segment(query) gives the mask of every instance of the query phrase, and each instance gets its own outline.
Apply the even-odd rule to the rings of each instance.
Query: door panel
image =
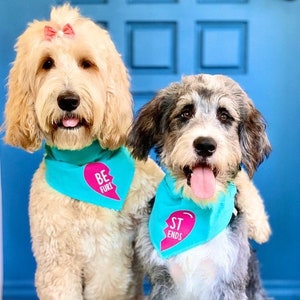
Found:
[[[107,28],[121,53],[131,75],[132,87],[136,110],[152,98],[156,91],[174,81],[180,80],[181,76],[196,73],[221,73],[231,76],[240,83],[266,118],[268,125],[268,132],[273,148],[273,152],[270,157],[259,169],[255,177],[255,182],[265,200],[273,231],[271,241],[264,245],[252,244],[257,250],[261,263],[262,276],[269,293],[277,299],[292,300],[300,300],[300,262],[298,255],[300,244],[300,236],[297,222],[300,209],[300,200],[297,190],[300,182],[298,172],[300,166],[299,155],[293,153],[299,145],[300,122],[297,114],[300,108],[300,57],[300,1],[266,0],[159,0],[75,0],[71,3],[78,5],[82,12]],[[1,148],[4,251],[4,299],[33,299],[35,294],[33,284],[33,280],[35,264],[31,254],[27,210],[29,189],[31,177],[41,158],[42,151],[31,155],[1,144]],[[2,27],[8,28],[7,24],[15,24],[1,34],[0,76],[3,83],[8,72],[9,63],[15,57],[12,51],[14,40],[23,30],[27,22],[35,18],[48,17],[50,6],[55,2],[47,1],[30,0],[25,3],[21,1],[3,2],[1,11],[9,12],[1,19]],[[0,90],[1,108],[4,108],[5,89]]]

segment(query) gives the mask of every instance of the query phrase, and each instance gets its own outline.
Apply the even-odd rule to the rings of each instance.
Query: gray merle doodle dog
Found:
[[[270,153],[271,147],[265,131],[266,124],[261,114],[238,84],[225,75],[201,75],[183,77],[181,83],[174,83],[162,90],[147,104],[141,109],[128,137],[128,144],[132,150],[132,155],[138,159],[147,159],[150,149],[155,148],[166,174],[158,188],[154,203],[149,204],[149,212],[141,224],[137,244],[138,256],[143,263],[152,285],[150,299],[179,300],[187,299],[214,300],[223,300],[268,299],[261,285],[258,263],[248,241],[249,237],[259,242],[266,242],[270,233],[270,229],[262,200],[250,179],[259,165]],[[240,168],[242,164],[246,171]]]

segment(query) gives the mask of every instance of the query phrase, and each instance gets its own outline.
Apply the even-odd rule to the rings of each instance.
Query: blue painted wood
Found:
[[[197,73],[207,73],[216,74],[220,73],[231,74],[242,74],[246,73],[248,51],[247,44],[248,37],[247,34],[248,23],[244,21],[208,21],[203,22],[197,22],[196,50],[197,64]]]
[[[176,32],[177,30],[175,22],[126,22],[127,36],[127,56],[128,68],[130,68],[132,74],[158,74],[156,73],[165,74],[176,74]],[[147,51],[145,51],[145,45],[147,45]]]
[[[10,299],[35,300],[36,294],[33,283],[35,267],[35,262],[32,255],[29,230],[28,209],[28,195],[32,174],[39,164],[41,157],[41,153],[37,153],[32,155],[20,150],[4,145],[1,134],[0,147],[1,171],[2,205],[3,213],[2,215],[3,231],[3,251],[4,257],[3,274],[4,278],[3,297],[4,300]],[[0,109],[3,113],[6,94],[6,90],[5,86],[10,64],[14,59],[15,55],[13,48],[17,36],[23,32],[29,22],[36,18],[43,19],[48,16],[51,3],[46,0],[39,1],[1,1],[0,20],[0,24],[5,30],[0,30],[0,49]],[[2,125],[3,119],[3,115],[1,112],[0,116]]]
[[[108,28],[129,70],[132,80],[132,89],[136,110],[152,97],[158,89],[166,86],[172,81],[179,80],[182,75],[204,72],[214,73],[221,72],[230,75],[241,84],[267,119],[269,136],[274,150],[269,159],[260,168],[254,179],[264,198],[273,230],[271,241],[264,245],[253,244],[257,250],[261,263],[261,270],[265,285],[271,296],[278,300],[300,300],[300,261],[298,257],[300,246],[300,236],[298,223],[300,207],[300,200],[298,192],[300,159],[297,151],[299,144],[300,123],[298,115],[300,108],[300,57],[300,40],[298,36],[300,29],[300,1],[245,0],[196,0],[192,1],[164,0],[126,0],[122,1],[104,0],[75,0],[83,13]],[[5,145],[1,140],[0,145],[2,180],[4,252],[4,300],[35,299],[35,292],[33,283],[35,264],[31,251],[27,210],[29,189],[31,177],[42,156],[41,151],[32,155]],[[0,107],[3,112],[6,90],[4,86],[9,68],[9,63],[14,59],[13,46],[15,39],[32,19],[47,18],[54,0],[29,0],[25,1],[1,1],[0,23],[5,30],[0,31],[0,82]],[[147,283],[144,290],[149,290]],[[4,118],[0,115],[1,123]]]

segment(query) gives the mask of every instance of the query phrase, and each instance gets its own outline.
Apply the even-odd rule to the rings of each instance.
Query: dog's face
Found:
[[[13,145],[22,147],[29,151],[34,151],[40,147],[42,139],[45,138],[47,143],[62,149],[79,149],[88,145],[97,138],[103,147],[112,149],[124,144],[128,128],[132,121],[132,102],[129,90],[129,81],[125,67],[107,32],[88,19],[81,17],[76,9],[72,9],[69,4],[52,10],[50,21],[36,22],[31,23],[25,32],[20,36],[16,45],[17,56],[9,76],[8,87],[8,101],[6,107],[6,142]]]
[[[251,177],[257,167],[269,153],[271,149],[265,130],[265,124],[261,115],[255,108],[252,102],[237,83],[225,76],[199,75],[184,77],[182,83],[174,83],[159,92],[154,99],[141,109],[129,136],[128,143],[133,149],[133,156],[145,160],[151,147],[155,146],[161,161],[176,178],[178,187],[183,187],[186,195],[198,200],[205,200],[214,199],[218,191],[223,190],[227,182],[235,177],[239,169],[241,163],[243,163]]]

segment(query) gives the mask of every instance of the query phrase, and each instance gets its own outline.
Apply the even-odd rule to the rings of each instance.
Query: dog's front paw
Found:
[[[264,243],[268,241],[270,237],[272,232],[271,229],[269,222],[267,218],[266,218],[264,219],[263,219],[259,222],[252,222],[252,226],[249,226],[248,229],[248,237],[256,242],[260,244]]]

